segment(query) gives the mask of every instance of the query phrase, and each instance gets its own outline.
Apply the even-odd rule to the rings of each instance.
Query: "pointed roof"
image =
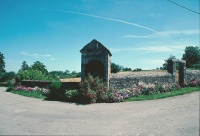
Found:
[[[80,51],[81,53],[88,52],[94,52],[101,51],[106,52],[111,56],[112,56],[111,52],[102,44],[98,41],[95,39],[92,40],[92,41],[83,47]]]

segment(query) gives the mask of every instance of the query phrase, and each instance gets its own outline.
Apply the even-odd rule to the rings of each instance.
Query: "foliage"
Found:
[[[168,65],[172,65],[173,61],[171,60],[176,59],[176,57],[172,55],[171,55],[164,61],[166,61],[163,65],[163,66],[159,68],[162,70],[167,70],[168,69]],[[177,64],[176,64],[176,68],[177,70],[179,65]]]
[[[65,99],[65,90],[61,88],[62,84],[61,82],[57,81],[53,82],[52,82],[49,87],[48,89],[51,90],[47,93],[44,93],[44,94],[47,98],[49,100],[57,100],[64,101]]]
[[[113,102],[130,101],[134,101],[149,100],[158,99],[175,96],[193,92],[196,91],[200,91],[200,84],[196,87],[177,88],[172,89],[170,92],[166,93],[157,93],[149,95],[141,95],[143,94],[135,95],[137,94],[136,90],[132,89],[124,89],[116,91],[111,91],[107,92],[106,99],[105,103],[106,102]],[[17,86],[16,88],[10,87],[8,87],[6,91],[25,96],[31,97],[40,98],[44,99],[46,95],[44,94],[47,94],[51,91],[48,89],[36,87],[33,88],[21,86]],[[67,101],[78,102],[79,102],[81,98],[78,90],[68,90],[70,91],[66,91],[65,96],[66,94]]]
[[[107,85],[103,83],[103,82],[99,77],[95,77],[95,79],[91,74],[87,74],[89,75],[84,79],[84,81],[80,83],[80,92],[81,98],[83,103],[90,103],[101,102],[105,102],[106,100],[106,96],[107,92],[111,91],[109,89],[108,91]]]
[[[6,91],[14,92],[13,93],[21,95],[30,97],[39,98],[43,99],[46,98],[43,94],[44,91],[48,91],[48,89],[36,87],[33,88],[29,87],[22,86],[18,86],[12,89],[11,87],[9,90]]]
[[[133,71],[131,70],[133,69],[129,68],[126,67],[121,70],[123,71]]]
[[[121,102],[125,100],[126,99],[131,96],[131,92],[130,91],[126,89],[121,89],[123,90],[115,90],[117,91],[107,93],[107,97],[106,102],[112,102],[110,103],[117,102]]]
[[[117,64],[113,63],[111,63],[111,73],[115,73],[120,72],[123,68],[123,67]]]
[[[44,80],[50,81],[54,80],[53,78],[49,76],[44,74],[40,71],[32,69],[27,69],[29,70],[21,70],[17,73],[16,80],[18,82],[22,81],[23,80],[39,80],[46,81]]]
[[[133,88],[122,89],[120,90],[116,90],[110,93],[107,93],[107,98],[106,102],[121,102],[126,100],[129,99],[142,96],[150,96],[156,94],[164,93],[168,93],[172,91],[174,89],[180,89],[181,87],[177,84],[166,84],[168,83],[163,84],[159,83],[151,84],[146,84],[142,82],[139,82],[138,85],[134,85]]]
[[[38,61],[34,62],[34,63],[31,67],[31,69],[39,71],[41,71],[43,75],[48,75],[48,72],[45,65],[39,61]]]
[[[195,87],[200,86],[200,80],[191,80],[193,81],[185,82],[184,82],[183,86],[186,87]]]
[[[29,68],[28,63],[27,65],[26,61],[23,61],[22,63],[21,70],[28,70]]]
[[[3,54],[0,52],[0,80],[2,78],[6,71],[5,68],[5,63],[4,59],[5,59]]]
[[[79,72],[74,71],[70,73],[70,71],[66,70],[65,72],[63,71],[53,71],[49,72],[49,75],[53,76],[52,77],[61,79],[68,78],[74,78],[82,76],[81,75],[81,73]]]
[[[124,101],[136,101],[149,100],[160,99],[170,97],[181,95],[197,91],[200,91],[200,87],[185,87],[187,88],[182,88],[174,89],[171,91],[167,93],[161,93],[149,95],[142,95],[135,97],[130,97]]]
[[[80,98],[80,94],[78,90],[68,90],[65,92],[65,96],[67,101],[76,102],[80,101],[81,97]]]
[[[191,68],[194,70],[200,70],[200,62],[192,65],[191,64]]]
[[[1,81],[6,81],[10,80],[15,79],[16,75],[15,72],[5,72],[4,76],[2,77]]]
[[[185,53],[183,55],[182,59],[186,61],[186,66],[187,68],[191,68],[192,66],[193,65],[199,63],[200,63],[200,48],[196,46],[197,47],[191,46],[187,46],[185,49]]]
[[[142,69],[140,68],[136,68],[132,71],[142,71]]]
[[[50,89],[55,90],[57,90],[61,88],[62,84],[61,82],[52,82],[50,85]]]
[[[0,80],[1,84],[0,82],[0,86],[14,86],[15,82],[16,75],[15,72],[5,72],[5,73],[1,79]]]

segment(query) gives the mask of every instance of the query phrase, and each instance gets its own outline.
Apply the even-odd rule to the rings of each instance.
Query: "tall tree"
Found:
[[[168,63],[172,63],[172,59],[176,59],[176,57],[172,55],[171,54],[167,60],[166,58],[166,62],[162,65],[164,66],[159,68],[162,70],[167,70],[168,64]],[[178,63],[176,66],[176,69],[178,69]]]
[[[120,64],[111,63],[111,73],[115,73],[120,72],[123,68],[123,66],[118,65]]]
[[[0,80],[2,78],[6,71],[5,68],[5,63],[4,58],[5,60],[3,53],[0,52]]]
[[[197,47],[191,46],[189,46],[185,48],[185,53],[183,55],[182,59],[186,61],[186,67],[188,68],[192,68],[190,67],[194,64],[198,64],[196,63],[200,62],[200,48],[196,46]]]
[[[28,70],[29,68],[28,63],[27,65],[26,61],[23,61],[22,63],[21,70]]]
[[[45,65],[39,61],[38,61],[34,62],[34,64],[30,67],[34,70],[37,70],[42,72],[42,74],[48,75],[48,72]]]

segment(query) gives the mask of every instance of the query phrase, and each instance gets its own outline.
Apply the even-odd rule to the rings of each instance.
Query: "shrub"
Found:
[[[111,64],[111,73],[116,73],[121,71],[123,67],[118,64],[112,63]]]
[[[6,92],[10,92],[15,89],[14,88],[14,87],[9,86],[6,90]]]
[[[98,77],[96,77],[94,78],[91,74],[87,74],[89,75],[84,79],[84,81],[79,84],[80,86],[80,92],[81,98],[83,103],[91,103],[100,102],[104,102],[106,101],[106,97],[107,93],[109,90],[107,88],[106,84],[104,84],[102,80]]]
[[[50,91],[45,94],[47,98],[47,99],[52,100],[58,100],[62,101],[65,100],[65,90],[61,88],[62,84],[61,82],[57,81],[53,82],[52,82],[49,87],[49,89]]]
[[[187,82],[187,81],[184,82],[183,87],[195,87],[200,86],[200,80],[196,79],[194,79],[192,80]]]
[[[61,82],[53,82],[50,84],[50,88],[53,90],[57,90],[61,88],[62,84]]]
[[[40,71],[32,69],[27,69],[29,70],[20,70],[17,74],[16,79],[17,83],[18,83],[23,80],[34,80],[49,81],[53,81],[58,79],[54,79],[50,76],[44,74]]]
[[[78,90],[67,90],[65,93],[66,100],[69,101],[74,102],[78,102],[80,97],[80,94]]]

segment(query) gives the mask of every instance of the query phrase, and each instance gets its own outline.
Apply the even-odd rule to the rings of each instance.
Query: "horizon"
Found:
[[[141,1],[135,0],[118,1],[114,0],[76,0],[64,0],[52,1],[44,0],[40,1],[28,0],[0,0],[0,13],[1,17],[0,24],[0,52],[2,52],[5,58],[5,68],[7,72],[12,71],[17,72],[21,67],[22,62],[25,60],[30,67],[34,62],[39,61],[45,65],[48,71],[67,71],[65,70],[81,72],[81,55],[80,50],[87,44],[94,39],[102,43],[105,47],[109,49],[112,55],[111,62],[133,69],[140,68],[143,70],[150,70],[162,67],[166,59],[171,55],[175,56],[177,59],[181,59],[186,46],[199,46],[199,13],[200,9],[198,0],[171,0],[191,10],[188,10],[174,4],[167,0],[145,0]]]

